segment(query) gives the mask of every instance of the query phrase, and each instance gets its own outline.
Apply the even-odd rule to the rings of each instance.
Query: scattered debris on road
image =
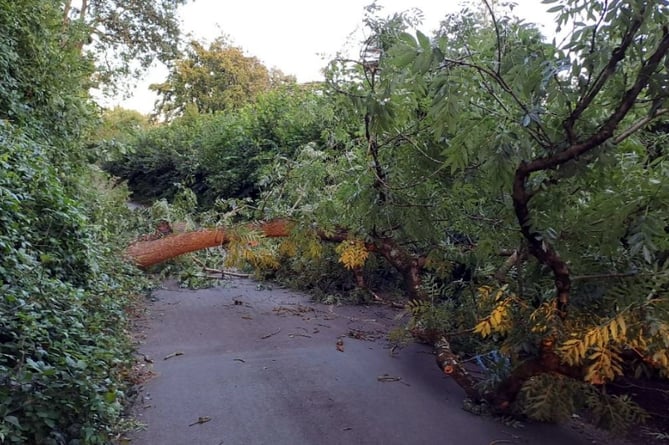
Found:
[[[208,422],[212,420],[211,417],[205,416],[201,416],[194,422],[188,425],[191,427],[198,424],[203,424]]]
[[[401,377],[399,377],[391,376],[387,374],[383,374],[382,376],[377,376],[377,381],[382,382],[397,382],[401,383],[406,386],[411,386],[411,385],[403,381]]]
[[[163,358],[163,360],[167,360],[174,357],[184,355],[184,353],[179,351],[178,352],[174,352],[170,354],[169,354]]]
[[[263,339],[266,339],[271,337],[281,332],[281,329],[278,329],[277,331],[264,335],[259,338]]]

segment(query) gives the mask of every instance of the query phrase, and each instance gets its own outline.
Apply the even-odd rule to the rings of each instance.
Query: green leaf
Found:
[[[14,426],[19,429],[21,428],[21,426],[17,417],[9,415],[4,417],[4,422],[8,423]]]
[[[421,48],[424,50],[422,51],[429,52],[431,49],[431,43],[429,38],[420,31],[416,31],[416,35]]]

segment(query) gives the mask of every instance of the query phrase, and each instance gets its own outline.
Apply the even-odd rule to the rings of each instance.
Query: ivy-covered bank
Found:
[[[147,284],[134,268],[123,263],[119,252],[132,232],[133,220],[125,205],[127,194],[121,189],[110,190],[106,177],[87,163],[95,157],[83,149],[88,130],[95,124],[96,111],[87,95],[95,65],[81,48],[87,32],[80,22],[70,21],[61,1],[29,0],[0,0],[0,111],[0,444],[109,444],[124,410],[127,377],[131,368],[131,345],[127,330],[126,303]]]
[[[139,291],[143,280],[133,268],[120,262],[117,247],[120,243],[117,220],[110,215],[118,213],[124,203],[122,194],[110,198],[102,188],[86,195],[76,192],[78,186],[66,187],[54,168],[46,161],[45,151],[49,147],[33,140],[9,124],[0,125],[0,139],[2,146],[0,184],[0,284],[3,288],[0,309],[0,443],[107,443],[123,411],[127,376],[131,368],[131,346],[127,332],[127,316],[124,310],[130,296]],[[94,180],[94,176],[82,169],[81,173]]]

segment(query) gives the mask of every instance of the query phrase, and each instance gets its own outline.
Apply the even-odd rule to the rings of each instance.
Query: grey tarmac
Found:
[[[294,291],[267,287],[247,279],[233,279],[211,289],[192,291],[172,287],[155,291],[139,330],[143,339],[138,351],[145,356],[155,376],[142,385],[135,409],[136,419],[146,427],[129,435],[131,445],[405,445],[410,444],[476,445],[529,444],[549,445],[611,443],[581,424],[573,422],[566,426],[531,424],[521,428],[513,428],[496,419],[474,415],[462,409],[463,391],[437,368],[430,347],[414,344],[392,353],[386,337],[388,332],[398,324],[398,310],[379,305],[363,306],[337,306],[312,303],[306,295]]]

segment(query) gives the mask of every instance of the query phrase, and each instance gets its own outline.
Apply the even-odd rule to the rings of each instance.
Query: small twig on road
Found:
[[[223,270],[222,273],[224,275],[228,275],[230,276],[242,278],[246,278],[250,277],[250,274],[234,272],[230,271]]]
[[[391,376],[387,374],[383,374],[385,375],[379,376],[377,377],[377,381],[382,382],[398,382],[403,384],[407,386],[411,386],[411,385],[405,382],[403,382],[401,377],[397,377]]]
[[[278,329],[278,330],[272,333],[267,334],[259,338],[263,339],[266,339],[271,337],[277,334],[281,331],[281,328]]]
[[[167,360],[174,357],[184,355],[184,353],[179,351],[180,352],[175,352],[167,355],[167,356],[164,357],[164,360]]]
[[[384,382],[397,382],[401,381],[401,377],[394,377],[387,374],[383,374],[385,375],[379,376],[377,377],[377,381]]]
[[[237,361],[242,363],[246,363],[245,360],[244,360],[240,358],[234,358],[233,361]]]
[[[206,272],[221,274],[222,279],[225,275],[229,275],[234,277],[245,278],[249,278],[250,274],[241,273],[229,271],[221,269],[210,268],[205,265],[205,263],[197,258],[192,258],[195,263],[196,263]]]
[[[290,333],[287,335],[291,338],[293,338],[297,336],[309,338],[313,338],[310,335],[297,333]]]
[[[194,422],[188,425],[191,427],[198,424],[201,424],[209,422],[211,419],[211,417],[205,416],[201,416],[203,417],[198,417],[197,421]]]

